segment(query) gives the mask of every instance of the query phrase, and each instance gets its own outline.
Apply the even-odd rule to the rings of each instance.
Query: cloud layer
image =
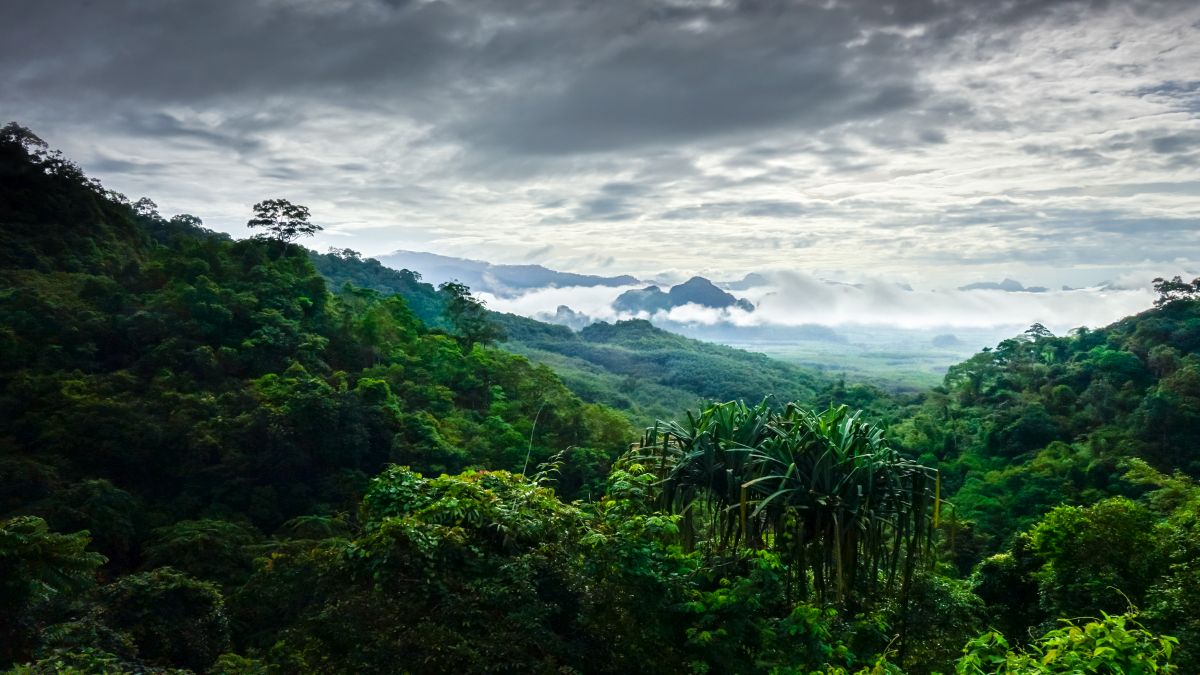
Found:
[[[1200,7],[1191,1],[970,0],[744,0],[175,0],[171,2],[12,0],[0,31],[0,113],[35,129],[117,190],[156,199],[164,212],[192,212],[217,228],[240,234],[252,202],[279,195],[306,204],[326,229],[315,245],[349,246],[371,254],[403,248],[588,273],[733,277],[750,270],[783,269],[814,275],[865,274],[929,287],[1011,277],[1046,286],[1091,284],[1135,271],[1154,274],[1200,267]]]
[[[1015,333],[1037,321],[1061,334],[1079,326],[1098,327],[1149,308],[1156,296],[1149,286],[1091,288],[1033,293],[992,290],[923,289],[904,288],[884,279],[868,278],[860,283],[833,283],[803,274],[786,272],[770,275],[770,283],[733,293],[754,303],[757,309],[751,313],[735,307],[718,309],[689,304],[653,314],[620,312],[612,307],[613,300],[622,292],[636,286],[615,288],[591,287],[543,288],[512,297],[479,294],[491,309],[549,320],[561,304],[597,320],[611,321],[634,318],[711,326],[721,324],[738,327],[822,325],[830,327],[875,325],[904,329],[1007,329]]]

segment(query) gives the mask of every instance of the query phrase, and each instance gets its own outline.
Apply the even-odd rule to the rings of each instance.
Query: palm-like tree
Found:
[[[61,592],[77,591],[91,583],[96,569],[106,561],[102,555],[84,550],[89,542],[87,531],[70,534],[53,533],[41,517],[19,516],[8,520],[0,520],[0,663],[11,661],[25,646],[21,626],[26,609],[36,601]]]
[[[774,547],[790,564],[791,578],[801,597],[854,609],[873,604],[872,599],[899,589],[905,597],[916,564],[928,552],[938,503],[936,472],[902,457],[885,439],[882,430],[841,406],[817,413],[792,404],[777,412],[765,401],[755,406],[732,402],[712,405],[681,423],[662,423],[647,431],[637,451],[643,463],[658,470],[665,507],[683,515],[682,529],[685,546],[694,546],[699,539],[712,550]]]

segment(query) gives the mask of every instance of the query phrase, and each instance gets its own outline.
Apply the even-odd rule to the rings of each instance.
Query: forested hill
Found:
[[[762,355],[683,337],[658,328],[643,320],[629,320],[611,324],[599,322],[575,332],[563,326],[537,326],[527,319],[510,315],[503,322],[512,337],[507,347],[534,360],[551,366],[579,396],[634,413],[636,420],[671,419],[682,409],[694,408],[700,401],[757,400],[768,395],[781,402],[796,401],[815,406],[826,405],[836,384],[830,377]],[[876,390],[863,387],[863,398],[883,398]]]
[[[1194,441],[1200,417],[1200,283],[1161,282],[1161,307],[1106,328],[1058,338],[1037,327],[952,369],[944,386],[903,407],[871,390],[831,383],[763,357],[687,340],[640,322],[594,325],[581,333],[484,310],[463,286],[432,287],[347,253],[317,256],[288,241],[284,228],[242,242],[208,231],[192,216],[161,217],[148,199],[132,203],[96,182],[15,123],[0,130],[0,605],[0,671],[19,674],[516,673],[821,673],[825,675],[1128,673],[1200,673],[1200,490]],[[577,391],[625,406],[625,413],[580,399],[550,368],[496,346],[500,327],[508,343],[560,368]],[[638,435],[628,419],[651,411],[654,396],[674,420]],[[686,409],[701,396],[760,399],[770,393],[781,399],[756,405],[733,401]],[[897,418],[888,430],[876,425],[880,409]],[[869,408],[863,416],[828,400]]]
[[[1200,672],[1200,661],[1194,647],[1200,636],[1200,486],[1200,321],[1200,279],[1188,282],[1176,279],[1155,281],[1161,295],[1154,308],[1099,329],[1079,329],[1058,337],[1038,325],[956,366],[892,432],[897,442],[919,455],[919,461],[942,468],[943,487],[951,497],[943,513],[947,516],[946,557],[971,579],[993,625],[1011,636],[1063,616],[1093,616],[1141,607],[1158,627],[1180,637],[1186,647],[1183,672]]]
[[[356,252],[350,249],[334,249],[324,254],[313,251],[308,251],[308,257],[316,269],[328,282],[331,291],[338,292],[348,284],[354,288],[374,290],[384,295],[401,295],[409,307],[427,326],[448,327],[445,321],[446,298],[432,285],[421,281],[420,275],[408,270],[398,270],[383,266],[378,260],[372,258],[364,259]]]
[[[476,467],[534,471],[554,455],[556,484],[564,496],[600,491],[611,462],[635,435],[625,417],[575,397],[550,370],[523,358],[424,323],[402,298],[359,289],[332,295],[301,247],[270,239],[233,240],[206,230],[190,215],[164,220],[147,199],[134,204],[101,186],[28,131],[11,124],[0,135],[0,436],[0,514],[36,514],[57,531],[88,530],[110,578],[144,567],[170,564],[192,572],[202,561],[179,556],[222,555],[219,549],[318,527],[333,533],[350,526],[370,477],[394,462],[434,475]],[[0,663],[25,651],[10,630],[19,608],[0,606]],[[185,553],[170,548],[181,536],[198,548]],[[249,556],[231,562],[239,574],[249,571]]]
[[[1039,325],[950,369],[944,384],[927,394],[925,404],[894,431],[904,444],[944,469],[948,487],[958,490],[955,500],[964,518],[974,524],[971,534],[983,548],[998,546],[1060,502],[1089,503],[1109,494],[1135,494],[1138,489],[1121,479],[1125,459],[1140,457],[1164,472],[1179,470],[1200,476],[1200,452],[1195,445],[1200,428],[1200,304],[1192,293],[1163,298],[1162,306],[1096,330],[1079,329],[1066,336],[1054,336]]]
[[[567,327],[515,315],[491,312],[490,317],[502,330],[504,348],[551,367],[574,393],[583,399],[621,410],[639,424],[649,424],[658,419],[670,419],[704,401],[757,400],[770,395],[780,402],[795,401],[822,407],[833,400],[870,409],[881,417],[890,414],[895,404],[884,392],[867,385],[845,385],[827,375],[747,351],[687,338],[655,327],[643,320],[597,323],[576,332]],[[373,259],[364,259],[352,250],[335,250],[325,254],[309,253],[314,265],[336,290],[346,284],[401,295],[425,322],[441,326],[445,297],[411,271],[389,269]]]

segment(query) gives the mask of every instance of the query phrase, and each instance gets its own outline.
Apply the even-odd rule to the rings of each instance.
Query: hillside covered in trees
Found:
[[[99,184],[15,123],[0,131],[0,670],[18,673],[934,673],[1200,673],[1200,464],[1192,446],[1200,423],[1200,286],[1163,281],[1161,306],[1103,329],[1056,337],[1038,326],[952,369],[943,385],[913,400],[826,379],[769,359],[679,338],[640,322],[592,326],[581,333],[485,312],[461,285],[434,287],[346,252],[313,254],[273,233],[239,242],[209,231],[193,216],[162,217],[147,199],[133,203]],[[643,431],[630,422],[649,416],[666,419]]]
[[[551,366],[567,386],[582,399],[622,411],[637,424],[651,424],[655,419],[668,418],[708,400],[756,400],[769,396],[784,401],[800,401],[810,405],[825,405],[836,397],[839,401],[862,404],[879,403],[885,412],[892,407],[891,401],[874,387],[858,384],[848,386],[823,374],[738,349],[691,339],[662,330],[643,320],[627,320],[611,324],[600,322],[578,331],[512,314],[488,312],[488,317],[499,328],[502,347],[538,363]],[[443,312],[445,296],[410,270],[394,270],[348,249],[335,249],[323,254],[309,253],[314,265],[336,291],[347,285],[402,296],[417,315],[430,326],[445,326]]]

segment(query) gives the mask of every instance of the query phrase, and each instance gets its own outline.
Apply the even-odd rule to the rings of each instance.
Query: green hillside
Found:
[[[1081,329],[1060,338],[1037,326],[950,369],[944,385],[932,390],[919,410],[895,431],[907,446],[945,467],[948,487],[961,488],[956,499],[963,514],[976,523],[981,537],[994,544],[1027,525],[1065,497],[1082,504],[1108,494],[1131,494],[1133,487],[1120,479],[1124,460],[1135,456],[1162,470],[1200,475],[1200,455],[1194,445],[1200,425],[1200,319],[1200,304],[1191,299],[1180,299],[1097,330]]]
[[[625,448],[632,430],[621,416],[578,399],[547,369],[490,346],[474,345],[421,321],[401,298],[358,289],[331,295],[302,248],[267,239],[234,240],[205,231],[188,216],[165,221],[144,204],[133,206],[89,181],[64,159],[40,158],[30,140],[4,137],[0,209],[6,242],[0,299],[1,447],[5,469],[0,509],[32,504],[47,515],[71,512],[59,499],[110,498],[139,515],[137,531],[108,532],[77,513],[52,525],[88,526],[113,563],[136,565],[152,528],[177,520],[232,514],[269,533],[298,515],[351,513],[369,478],[391,462],[433,473],[483,465],[514,470],[537,466],[566,447],[574,448],[560,485],[568,495],[602,480],[608,462]]]
[[[953,368],[942,386],[913,399],[894,399],[760,356],[670,335],[644,322],[594,325],[581,332],[484,311],[462,287],[437,288],[347,253],[315,255],[275,233],[240,241],[206,230],[195,216],[160,216],[152,203],[107,191],[20,126],[0,129],[0,603],[0,671],[11,673],[751,673],[1036,675],[1200,672],[1200,464],[1194,445],[1200,425],[1200,282],[1161,281],[1161,306],[1102,329],[1055,338],[1038,326]],[[628,420],[649,415],[669,420],[638,433]]]

